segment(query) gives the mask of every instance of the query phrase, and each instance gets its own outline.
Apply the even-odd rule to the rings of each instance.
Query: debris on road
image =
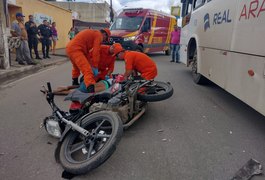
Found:
[[[145,151],[143,151],[142,154],[145,154]]]
[[[258,175],[262,174],[262,166],[258,161],[254,159],[250,159],[239,171],[237,171],[235,175],[231,180],[250,180],[254,175]]]
[[[232,134],[232,131],[230,131],[230,134]]]

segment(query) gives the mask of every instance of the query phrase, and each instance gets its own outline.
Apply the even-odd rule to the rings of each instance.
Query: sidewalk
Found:
[[[11,52],[11,64],[10,69],[4,70],[5,69],[0,69],[0,84],[2,84],[6,82],[21,76],[28,74],[32,74],[43,68],[48,67],[54,65],[61,64],[68,61],[68,59],[65,52],[65,49],[57,49],[55,55],[50,55],[51,58],[50,59],[46,59],[38,60],[34,59],[35,62],[37,62],[37,65],[20,65],[15,61],[16,55],[14,52]],[[40,57],[42,57],[42,53],[40,51]],[[33,54],[33,57],[35,57],[35,54]]]

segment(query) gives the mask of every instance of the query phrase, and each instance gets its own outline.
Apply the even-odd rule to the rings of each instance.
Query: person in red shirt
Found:
[[[88,30],[84,30],[79,33],[67,44],[66,49],[67,54],[71,61],[73,65],[72,72],[73,85],[77,85],[78,83],[78,78],[80,75],[80,71],[84,76],[84,80],[85,88],[79,89],[83,92],[94,92],[94,84],[96,83],[94,79],[94,75],[97,76],[98,72],[98,67],[100,56],[100,46],[102,42],[107,40],[110,35],[110,33],[109,29],[101,29],[100,31],[96,30],[86,29]],[[89,53],[93,48],[93,58],[91,61],[89,58]]]
[[[157,75],[157,68],[155,63],[150,57],[143,53],[134,51],[126,51],[122,49],[115,49],[115,53],[118,58],[125,61],[125,69],[124,78],[127,79],[130,75],[140,73],[142,78],[149,80],[154,79]]]

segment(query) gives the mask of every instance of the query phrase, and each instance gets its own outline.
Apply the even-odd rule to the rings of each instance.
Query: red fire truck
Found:
[[[137,8],[132,9],[124,9],[117,17],[111,27],[111,37],[110,39],[111,43],[121,43],[124,49],[141,51],[147,53],[153,52],[164,51],[167,55],[170,54],[170,40],[171,32],[173,31],[173,27],[176,23],[176,18],[170,15],[159,11],[149,9]]]

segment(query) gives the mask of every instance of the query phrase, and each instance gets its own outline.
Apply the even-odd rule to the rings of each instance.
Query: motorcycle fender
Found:
[[[60,163],[60,160],[59,155],[62,143],[66,135],[71,131],[71,127],[67,125],[65,128],[65,129],[58,143],[57,144],[54,154],[55,159],[57,163]]]
[[[71,129],[71,128],[68,124],[65,128],[64,132],[63,132],[61,137],[59,141],[60,142],[62,142],[66,135],[67,133],[68,135],[68,133]]]

